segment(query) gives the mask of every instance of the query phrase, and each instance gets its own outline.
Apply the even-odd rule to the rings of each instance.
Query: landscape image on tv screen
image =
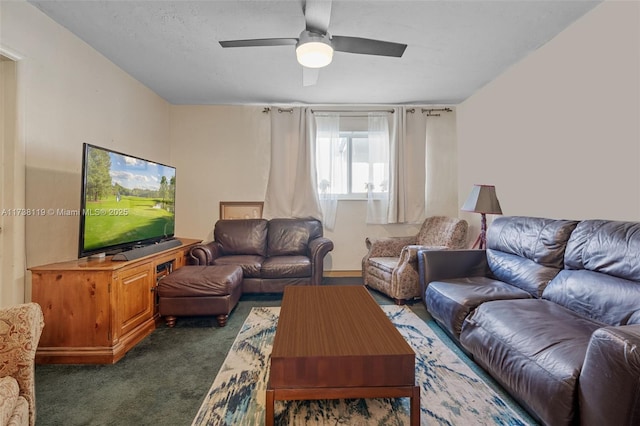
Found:
[[[83,219],[84,223],[81,230],[81,254],[130,243],[158,240],[173,236],[175,224],[175,168],[93,146],[87,145],[85,155]]]

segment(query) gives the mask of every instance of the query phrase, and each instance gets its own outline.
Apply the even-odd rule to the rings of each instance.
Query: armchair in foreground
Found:
[[[11,307],[0,309],[0,413],[4,414],[4,418],[0,419],[4,424],[19,425],[35,425],[35,373],[34,368],[35,354],[44,324],[43,312],[37,303],[27,303]]]

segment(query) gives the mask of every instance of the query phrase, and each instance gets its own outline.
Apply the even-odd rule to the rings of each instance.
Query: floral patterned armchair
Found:
[[[464,220],[456,218],[441,216],[434,216],[426,219],[417,235],[408,237],[388,237],[374,240],[367,238],[365,242],[369,250],[362,262],[362,269],[364,284],[371,288],[381,292],[393,299],[396,304],[403,304],[407,301],[420,296],[420,290],[417,260],[417,253],[419,249],[450,249],[465,248],[467,240],[468,223]]]
[[[36,350],[44,324],[43,312],[37,303],[27,303],[11,307],[0,309],[0,425],[35,425],[35,390],[34,363]]]

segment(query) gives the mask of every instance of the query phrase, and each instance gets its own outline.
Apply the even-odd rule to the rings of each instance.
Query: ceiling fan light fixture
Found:
[[[296,54],[298,62],[302,65],[309,68],[321,68],[330,64],[332,60],[334,50],[330,38],[328,34],[324,35],[315,33],[308,31],[303,31],[296,46]]]

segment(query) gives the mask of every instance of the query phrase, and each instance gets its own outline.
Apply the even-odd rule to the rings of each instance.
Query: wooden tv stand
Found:
[[[202,240],[180,238],[183,245],[129,261],[113,261],[111,256],[98,260],[82,259],[28,268],[32,273],[32,301],[38,303],[43,310],[45,324],[36,354],[36,363],[43,364],[55,363],[68,364],[112,364],[122,358],[127,352],[156,328],[156,322],[159,318],[157,307],[156,286],[158,280],[168,273],[185,265],[189,250]]]

